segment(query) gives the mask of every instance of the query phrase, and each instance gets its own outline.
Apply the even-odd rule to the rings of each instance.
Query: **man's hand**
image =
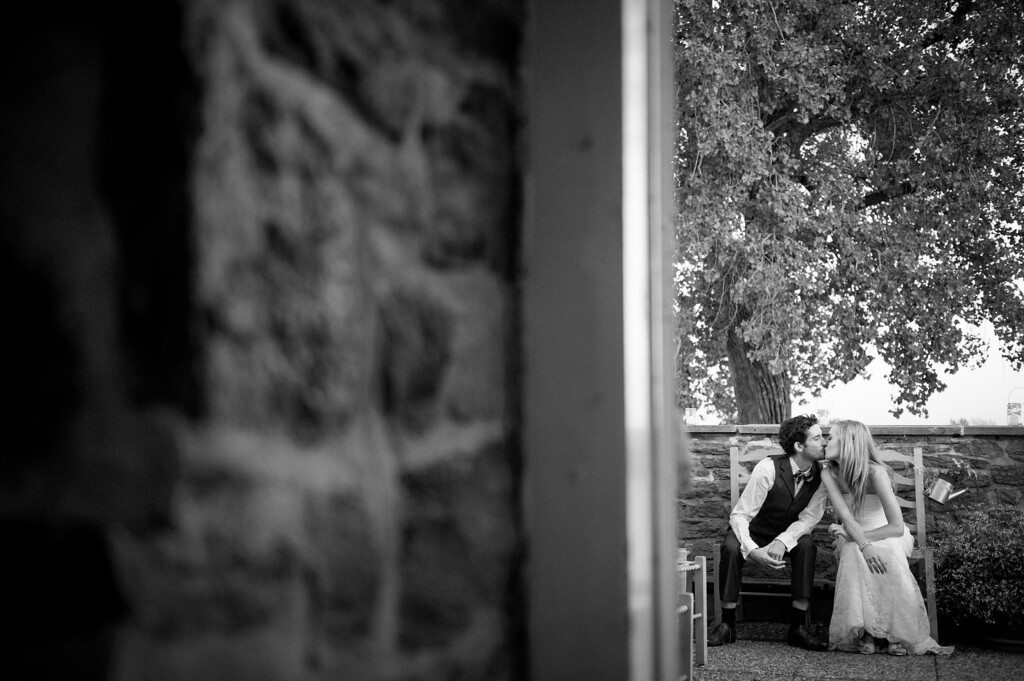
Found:
[[[785,564],[782,559],[786,549],[784,544],[778,540],[774,540],[771,544],[751,551],[748,555],[748,560],[752,560],[759,564],[766,566],[772,569],[779,570],[784,569]]]

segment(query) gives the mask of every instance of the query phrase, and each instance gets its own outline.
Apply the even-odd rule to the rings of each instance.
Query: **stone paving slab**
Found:
[[[785,641],[786,625],[777,623],[739,623],[737,643],[708,649],[708,661],[706,666],[694,668],[694,681],[814,681],[826,679],[840,681],[1024,681],[1024,654],[995,651],[971,645],[956,644],[955,652],[949,656],[928,655],[895,657],[886,654],[864,655],[835,652],[812,652],[788,646]]]
[[[822,653],[814,653],[790,647],[784,643],[775,642],[739,640],[735,643],[719,647],[709,647],[707,663],[703,668],[695,668],[695,678],[700,678],[698,670],[709,672],[716,671],[734,671],[745,670],[766,675],[774,675],[789,678],[793,677],[808,655],[826,655]]]
[[[830,652],[818,654],[806,660],[797,670],[797,677],[811,679],[871,679],[879,681],[936,681],[936,655],[895,657],[887,654],[863,655],[855,653]]]
[[[733,671],[717,670],[699,671],[695,670],[694,677],[695,681],[791,681],[797,677],[790,675],[767,675],[749,670],[737,670]]]
[[[937,659],[937,681],[1024,681],[1024,654],[995,651],[968,645],[958,645],[953,655]]]

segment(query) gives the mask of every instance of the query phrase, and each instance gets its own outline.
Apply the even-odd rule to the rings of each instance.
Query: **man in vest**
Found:
[[[743,566],[747,560],[781,572],[785,566],[783,559],[788,553],[792,564],[791,577],[792,608],[788,644],[811,650],[827,650],[827,643],[814,636],[806,627],[806,617],[811,595],[817,549],[809,534],[822,518],[828,491],[821,484],[821,461],[824,457],[825,439],[814,415],[799,415],[788,420],[780,426],[779,439],[784,455],[765,458],[754,467],[750,479],[730,516],[730,526],[721,549],[720,574],[716,575],[722,607],[722,620],[709,632],[708,645],[715,646],[734,642],[736,638],[736,607],[740,592]]]

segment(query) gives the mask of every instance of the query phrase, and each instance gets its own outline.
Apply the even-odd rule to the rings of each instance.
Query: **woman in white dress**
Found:
[[[829,530],[836,538],[836,555],[839,561],[833,611],[829,631],[830,649],[868,654],[881,651],[896,655],[935,653],[948,655],[954,648],[940,646],[929,634],[929,622],[920,589],[906,561],[913,548],[914,540],[904,523],[895,493],[893,471],[879,459],[871,433],[864,424],[856,421],[839,421],[831,425],[822,478],[841,523],[832,525]]]

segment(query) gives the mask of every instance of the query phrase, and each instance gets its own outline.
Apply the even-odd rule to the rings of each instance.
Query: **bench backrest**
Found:
[[[879,457],[894,470],[898,504],[904,509],[905,523],[916,538],[918,547],[927,547],[926,534],[925,487],[922,448],[914,447],[912,456],[892,450],[878,450]],[[906,520],[906,510],[912,510],[914,514],[914,523]]]
[[[760,448],[753,448],[741,453],[739,447],[733,446],[730,450],[730,509],[735,507],[744,488],[750,480],[751,471],[757,463],[768,456],[779,455],[783,453],[779,446]]]

